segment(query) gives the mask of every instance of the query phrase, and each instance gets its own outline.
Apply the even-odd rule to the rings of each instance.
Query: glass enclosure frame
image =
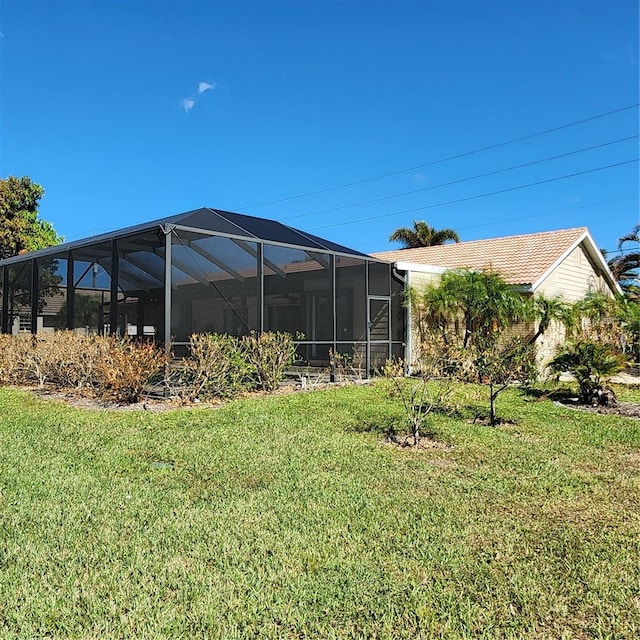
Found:
[[[384,359],[404,355],[405,317],[403,300],[404,278],[393,265],[272,221],[209,209],[201,209],[154,222],[0,261],[0,312],[2,333],[30,332],[34,334],[65,329],[85,333],[110,334],[180,347],[188,346],[191,333],[211,332],[242,336],[251,332],[284,331],[293,334],[301,367],[325,367],[332,364],[332,354],[352,355],[368,373],[379,367]]]

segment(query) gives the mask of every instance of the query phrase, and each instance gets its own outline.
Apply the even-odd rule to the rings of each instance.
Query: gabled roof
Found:
[[[411,265],[430,265],[435,270],[468,268],[476,270],[491,270],[500,274],[509,284],[534,291],[567,256],[581,243],[592,261],[599,269],[613,290],[619,291],[619,287],[613,278],[604,258],[591,237],[586,227],[503,237],[427,247],[373,253],[376,258],[392,262],[401,263],[404,270],[411,270]]]
[[[209,231],[218,235],[251,241],[262,241],[302,247],[317,251],[329,251],[362,257],[368,257],[362,253],[302,231],[276,221],[205,207],[98,235],[69,242],[28,254],[12,257],[0,262],[6,264],[23,261],[27,258],[56,254],[68,250],[126,237],[147,231],[157,230],[160,226],[168,225]]]

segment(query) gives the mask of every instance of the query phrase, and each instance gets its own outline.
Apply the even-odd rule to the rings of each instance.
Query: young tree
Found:
[[[62,239],[55,231],[51,223],[38,218],[38,204],[44,193],[44,188],[33,182],[26,176],[19,178],[10,176],[5,179],[0,179],[0,259],[52,246],[60,243]]]
[[[425,336],[430,331],[438,331],[445,344],[457,346],[457,364],[454,368],[456,376],[467,379],[472,378],[487,386],[489,391],[490,421],[492,425],[496,422],[495,402],[499,394],[513,382],[532,379],[534,371],[534,346],[520,339],[513,330],[514,325],[530,317],[531,311],[524,298],[504,281],[499,274],[489,271],[482,272],[463,269],[445,272],[438,283],[427,286],[424,290],[411,294],[412,307],[418,326],[422,325]]]
[[[414,248],[441,245],[447,242],[460,242],[458,234],[453,229],[447,228],[438,230],[423,221],[414,221],[413,228],[402,227],[397,229],[390,235],[389,240],[401,242],[404,248]]]
[[[390,441],[405,446],[410,445],[419,446],[422,438],[432,435],[427,430],[429,417],[433,410],[444,406],[453,392],[453,379],[445,375],[452,351],[451,345],[445,343],[440,332],[429,331],[421,341],[419,361],[416,367],[420,373],[409,380],[404,379],[404,363],[400,361],[388,361],[382,369],[385,379],[389,385],[390,396],[400,399],[404,412],[405,424],[411,433],[406,437],[398,437],[392,429],[388,435]]]

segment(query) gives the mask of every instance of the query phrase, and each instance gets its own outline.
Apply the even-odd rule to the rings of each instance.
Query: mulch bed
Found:
[[[609,406],[593,406],[580,403],[577,399],[566,399],[568,400],[556,401],[558,405],[585,412],[612,415],[617,415],[632,418],[640,418],[640,404],[631,402],[622,402],[618,401],[615,405]]]

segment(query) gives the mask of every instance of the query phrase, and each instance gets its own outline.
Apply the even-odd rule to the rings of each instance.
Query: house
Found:
[[[135,337],[172,345],[178,354],[187,350],[192,333],[208,332],[242,336],[251,332],[276,331],[292,333],[296,342],[300,364],[311,366],[329,366],[332,354],[358,354],[359,364],[368,371],[375,368],[389,357],[403,355],[402,293],[404,285],[389,263],[274,221],[210,208],[202,208],[93,237],[82,239],[0,261],[0,326],[2,333],[37,333],[67,329],[85,333],[103,333]]]
[[[598,292],[613,296],[622,291],[613,277],[604,258],[586,227],[559,230],[425,247],[381,252],[373,254],[375,258],[392,262],[397,270],[404,273],[407,287],[416,287],[434,281],[446,270],[468,268],[475,270],[491,270],[500,274],[504,280],[526,295],[543,294],[547,297],[559,296],[568,302],[574,302],[591,293]],[[564,338],[563,327],[552,326],[548,332],[539,339],[539,356],[542,361],[552,356],[557,346]],[[407,337],[407,355],[413,353],[411,345],[412,330]],[[523,329],[533,335],[537,328],[533,325]],[[408,326],[413,326],[409,317]]]

